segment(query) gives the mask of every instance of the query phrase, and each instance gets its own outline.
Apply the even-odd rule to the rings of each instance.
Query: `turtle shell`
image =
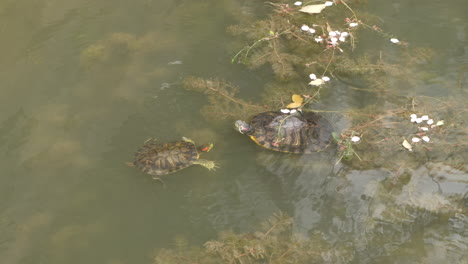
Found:
[[[294,114],[286,114],[279,111],[271,111],[258,114],[252,118],[251,123],[254,129],[254,134],[250,136],[258,145],[276,151],[292,153],[311,153],[320,151],[325,149],[333,140],[332,136],[333,128],[329,121],[324,118],[320,115],[312,112],[306,112],[302,113],[298,112]]]
[[[156,140],[151,139],[144,144],[135,154],[135,158],[133,165],[146,173],[157,176],[163,175],[174,172],[187,167],[193,164],[193,162],[199,158],[199,154],[197,148],[193,143],[185,141],[179,141],[167,143],[156,143]]]

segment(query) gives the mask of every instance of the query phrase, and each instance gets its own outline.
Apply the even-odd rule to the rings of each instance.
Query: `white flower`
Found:
[[[341,35],[341,37],[345,37],[349,35],[349,33],[347,32],[342,32]]]
[[[325,76],[324,75],[321,79],[326,82],[327,82],[331,79],[329,77]]]
[[[298,1],[293,4],[297,6],[303,5],[302,4],[302,2]]]
[[[325,4],[327,6],[332,6],[333,4],[333,2],[331,1],[326,1]]]
[[[420,118],[423,120],[429,120],[429,119],[428,115],[424,115]]]
[[[308,31],[310,29],[309,26],[305,25],[302,25],[301,28],[301,30],[306,31]]]
[[[417,123],[421,123],[423,121],[422,118],[416,118],[415,121]]]
[[[339,37],[339,39],[341,42],[345,42],[346,38],[345,40],[345,37],[341,37],[343,36]]]
[[[391,38],[390,41],[393,43],[399,43],[399,40],[395,38]]]
[[[317,31],[315,29],[311,28],[309,28],[309,32],[311,33],[315,33]]]
[[[315,41],[318,43],[322,42],[324,40],[320,37],[316,37],[318,38],[315,38]]]
[[[427,119],[427,124],[430,125],[434,123],[433,119],[429,119],[428,121]]]
[[[423,140],[426,142],[429,142],[430,140],[430,138],[426,136],[423,136],[422,139]]]
[[[281,109],[280,111],[283,113],[290,113],[290,110],[288,109]]]
[[[413,140],[411,141],[416,143],[420,141],[420,138],[414,137],[411,139]]]
[[[428,131],[430,129],[426,127],[420,127],[420,129],[424,131]]]
[[[348,25],[351,27],[357,27],[358,25],[358,23],[354,22],[353,22]]]
[[[353,136],[351,139],[352,142],[359,142],[361,138],[357,136]]]
[[[329,36],[332,36],[333,37],[337,35],[336,32],[332,31],[330,33],[329,31]]]
[[[310,79],[314,80],[317,79],[316,75],[315,74],[311,74],[309,75]]]

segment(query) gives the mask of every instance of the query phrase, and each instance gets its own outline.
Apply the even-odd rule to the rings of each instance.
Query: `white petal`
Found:
[[[311,33],[315,33],[317,31],[315,29],[311,28],[309,28],[309,32]]]
[[[332,31],[330,33],[329,31],[329,36],[332,36],[333,37],[337,35],[336,32]]]
[[[416,119],[417,117],[417,115],[415,114],[411,114],[410,117],[412,119]]]
[[[339,37],[339,39],[341,42],[345,42],[346,38],[345,40],[345,37]]]
[[[420,141],[422,139],[415,137],[414,137],[411,139],[413,140],[411,141],[416,143]]]
[[[323,76],[321,79],[326,82],[330,81],[330,78],[326,76]]]
[[[349,24],[350,27],[354,27],[358,26],[358,23],[353,22]]]
[[[297,6],[303,5],[302,4],[302,2],[298,1],[293,4]]]
[[[302,25],[301,28],[301,30],[306,31],[310,30],[309,29],[309,26],[305,25]]]
[[[398,43],[399,41],[399,40],[395,38],[391,38],[390,41],[393,43]]]
[[[324,40],[320,37],[316,38],[315,37],[315,41],[318,43],[323,41]]]
[[[420,129],[424,131],[428,131],[430,129],[427,127],[420,127]]]
[[[405,139],[402,143],[403,146],[410,151],[412,151],[412,147],[410,143]]]
[[[359,142],[361,138],[357,136],[353,136],[351,139],[352,142]]]
[[[292,109],[291,111],[290,109],[290,114],[296,113],[298,111],[296,109]]]
[[[347,32],[342,32],[341,35],[343,37],[345,37],[349,35],[349,33]]]
[[[280,111],[283,113],[290,113],[290,110],[288,109],[281,109]]]
[[[423,140],[426,142],[429,142],[430,140],[430,138],[426,136],[423,136],[422,139]]]
[[[427,122],[428,125],[430,125],[434,123],[433,119],[429,119]]]
[[[428,115],[424,115],[420,118],[423,120],[429,120],[429,119]]]
[[[439,126],[444,124],[444,122],[442,119],[440,122],[439,120],[436,124],[436,126]]]
[[[332,41],[330,42],[337,42],[338,40],[338,38],[334,37],[333,36],[330,40]]]
[[[423,120],[421,118],[417,118],[415,119],[416,123],[421,123]]]
[[[314,80],[317,79],[316,75],[315,74],[311,74],[309,75],[310,79]]]
[[[313,80],[308,84],[310,85],[319,86],[324,84],[325,82],[321,79],[315,79],[317,80]]]
[[[327,6],[332,6],[333,4],[334,3],[330,1],[326,1],[325,4]]]

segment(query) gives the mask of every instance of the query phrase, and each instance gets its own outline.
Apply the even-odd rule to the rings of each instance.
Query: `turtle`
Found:
[[[333,127],[328,120],[316,113],[312,112],[305,112],[293,110],[289,111],[280,110],[282,111],[270,111],[261,113],[254,116],[249,124],[238,119],[235,124],[236,129],[241,133],[247,135],[260,146],[275,151],[291,153],[310,153],[322,151],[330,145],[333,141],[332,133]]]
[[[152,175],[154,179],[161,180],[159,176],[160,176],[175,172],[195,164],[201,165],[212,171],[218,167],[215,162],[198,158],[200,153],[210,151],[214,144],[205,144],[197,147],[193,140],[183,137],[182,140],[166,143],[157,143],[155,139],[151,138],[145,141],[144,145],[136,152],[134,161],[127,164],[130,166],[135,167],[146,173]]]

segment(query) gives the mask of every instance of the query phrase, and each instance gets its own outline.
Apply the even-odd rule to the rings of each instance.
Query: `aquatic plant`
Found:
[[[292,232],[293,223],[292,218],[283,213],[279,212],[270,217],[259,231],[255,231],[244,233],[236,233],[232,231],[226,231],[220,232],[218,239],[205,242],[202,248],[196,247],[188,248],[187,243],[183,242],[179,239],[175,249],[161,249],[156,251],[153,264],[201,263],[205,264],[234,263],[246,264],[261,263],[269,263],[273,264],[288,263],[315,263],[323,259],[321,254],[327,251],[335,251],[347,256],[348,259],[352,259],[352,253],[345,247],[338,245],[332,246],[326,243],[320,234],[316,234],[308,238]]]

